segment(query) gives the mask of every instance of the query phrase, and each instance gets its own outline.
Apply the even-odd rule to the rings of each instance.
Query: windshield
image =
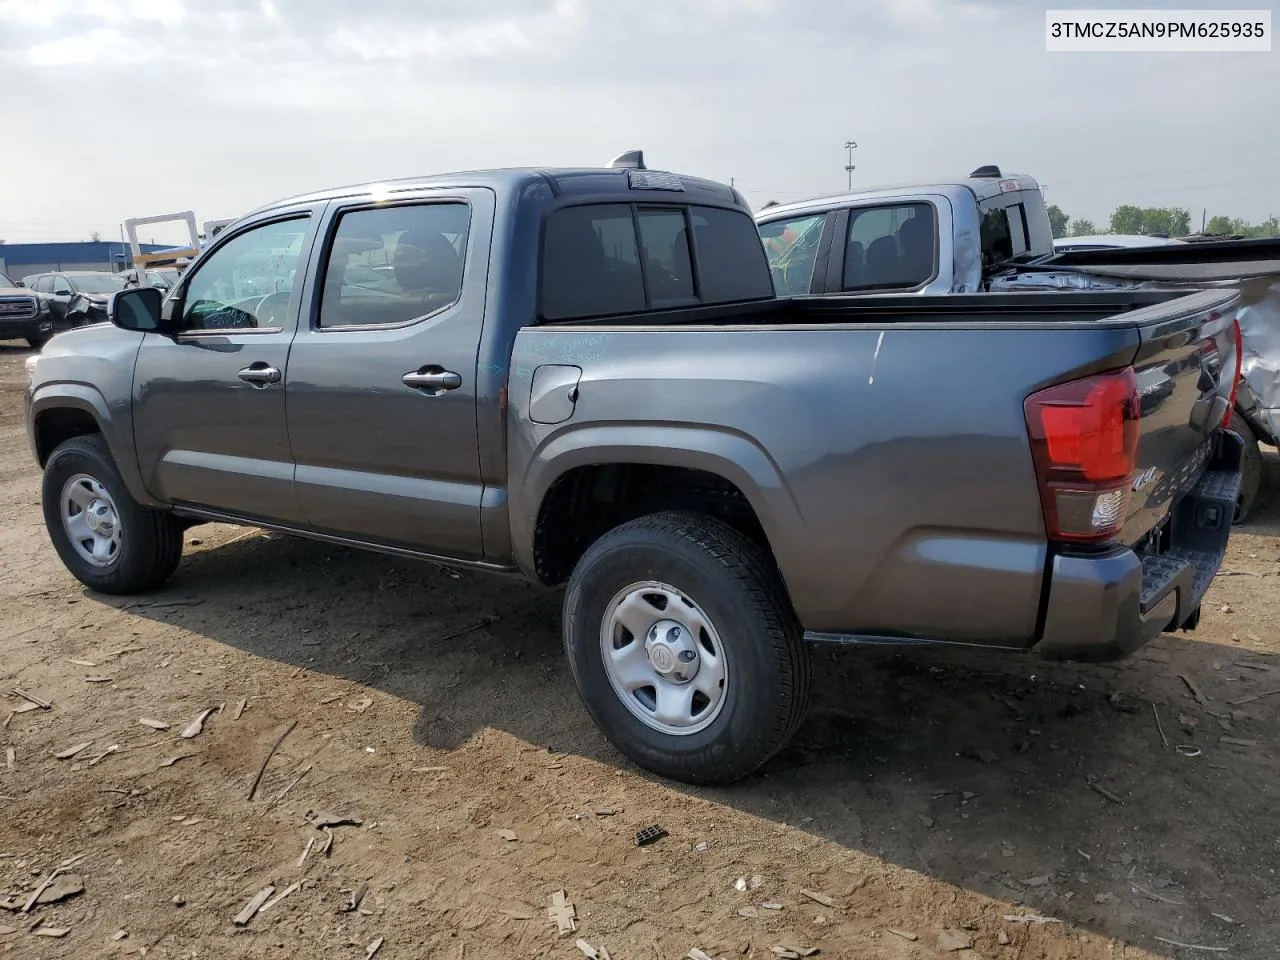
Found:
[[[88,274],[74,275],[70,278],[78,292],[94,294],[109,294],[124,288],[126,282],[121,275],[105,274]]]

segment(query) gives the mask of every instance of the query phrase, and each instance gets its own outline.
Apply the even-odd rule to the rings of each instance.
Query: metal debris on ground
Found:
[[[957,952],[963,950],[968,950],[972,948],[972,939],[965,931],[957,929],[947,929],[940,934],[938,942],[938,950],[942,952]]]
[[[619,810],[611,807],[603,806],[601,807],[597,807],[594,812],[597,817],[610,817],[615,815],[620,812]]]
[[[6,750],[6,768],[10,771],[14,770],[16,766],[16,750],[12,747],[8,747]]]
[[[384,942],[384,937],[379,937],[366,946],[365,956],[365,960],[370,960],[377,954]]]
[[[501,839],[508,842],[516,842],[518,838],[515,832],[509,829],[498,829],[495,834]]]
[[[1152,937],[1156,941],[1184,949],[1207,952],[1224,953],[1228,952],[1229,948],[1225,947],[1209,946],[1188,944],[1173,940],[1160,937]]]
[[[202,712],[185,727],[179,735],[180,739],[191,739],[199,735],[203,730],[205,722],[218,708],[208,708]]]
[[[577,916],[575,905],[568,899],[565,890],[557,890],[550,896],[551,905],[548,909],[548,917],[556,926],[561,935],[575,932]]]
[[[27,701],[39,709],[48,710],[52,710],[52,703],[15,686],[12,690],[13,695]]]
[[[638,831],[635,835],[634,841],[636,846],[640,847],[652,844],[665,837],[668,836],[668,831],[659,825],[654,825]]]
[[[271,897],[275,890],[274,885],[268,885],[258,892],[233,919],[233,923],[238,926],[244,926],[248,924],[266,901]]]
[[[703,951],[697,948],[691,948],[685,956],[685,960],[713,960],[710,956]]]
[[[919,936],[915,933],[895,928],[887,928],[888,932],[893,935],[909,941],[917,941]]]
[[[113,678],[104,676],[90,676],[84,678],[86,682],[93,683],[109,683],[113,681]]]
[[[584,955],[592,960],[611,960],[610,954],[604,947],[596,948],[584,939],[577,939],[575,945]]]
[[[1169,740],[1165,734],[1156,705],[1153,701],[1151,704],[1152,711],[1159,734],[1165,750],[1170,748]]]
[[[305,881],[299,881],[292,884],[267,902],[259,909],[258,913],[264,913],[271,909],[288,896],[300,889]]]
[[[170,724],[166,722],[144,717],[138,720],[139,724],[143,725],[158,731],[164,731],[170,729]]]
[[[1026,915],[1004,915],[1003,919],[1007,922],[1014,923],[1039,924],[1061,924],[1061,920],[1034,914],[1028,914]]]
[[[806,898],[827,907],[835,907],[835,900],[828,895],[821,893],[800,888],[799,893]]]
[[[93,741],[91,740],[76,745],[54,754],[55,759],[69,759],[82,752],[92,745]]]
[[[39,892],[35,899],[35,905],[42,905],[55,903],[65,900],[83,893],[85,889],[82,876],[75,874],[61,874]]]
[[[1191,745],[1180,744],[1175,747],[1176,752],[1185,757],[1192,758],[1200,756],[1202,752],[1201,749]]]
[[[1202,706],[1207,705],[1208,699],[1200,690],[1194,681],[1188,675],[1179,675],[1180,679],[1182,680],[1198,703]]]
[[[1229,924],[1235,924],[1234,919],[1227,915],[1219,913],[1211,912],[1210,915]]]
[[[1273,696],[1280,695],[1280,687],[1254,695],[1248,696],[1239,700],[1233,701],[1229,704],[1232,706],[1240,706]]]
[[[1219,738],[1219,742],[1223,744],[1247,747],[1257,746],[1259,742],[1255,739],[1246,739],[1224,736]]]
[[[121,941],[127,939],[129,935],[127,931],[122,929],[117,931],[111,938],[114,941]]]
[[[360,817],[337,815],[327,811],[317,811],[309,810],[304,814],[304,818],[317,829],[322,829],[346,826],[360,826],[364,823]]]
[[[290,722],[273,743],[267,752],[250,785],[247,797],[247,801],[252,801],[270,760],[288,735],[297,725],[297,719]]]
[[[1091,777],[1086,779],[1089,788],[1112,803],[1119,805],[1124,805],[1123,799],[1098,783],[1095,778]]]
[[[361,882],[353,889],[347,899],[339,908],[339,912],[344,913],[353,912],[359,908],[368,890],[368,886],[367,882]]]

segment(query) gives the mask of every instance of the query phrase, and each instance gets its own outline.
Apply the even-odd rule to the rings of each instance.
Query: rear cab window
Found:
[[[938,220],[933,203],[914,201],[902,203],[851,208],[845,241],[842,289],[847,291],[909,289],[921,288],[937,275]]]
[[[541,272],[540,314],[543,320],[554,322],[638,313],[688,306],[720,304],[773,298],[774,292],[766,257],[754,220],[746,212],[699,205],[607,203],[564,207],[551,213],[546,223]]]

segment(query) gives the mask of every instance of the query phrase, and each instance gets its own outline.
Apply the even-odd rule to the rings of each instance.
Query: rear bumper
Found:
[[[1032,651],[1050,659],[1100,661],[1123,659],[1161,633],[1195,628],[1202,598],[1215,576],[1225,553],[1239,489],[1243,442],[1237,433],[1221,430],[1214,455],[1196,486],[1176,503],[1170,515],[1167,540],[1160,553],[1138,552],[1125,546],[1094,554],[1060,554],[1052,558],[1043,633]]]

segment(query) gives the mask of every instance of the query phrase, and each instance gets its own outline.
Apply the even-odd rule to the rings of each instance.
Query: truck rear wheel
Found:
[[[666,512],[643,517],[610,530],[588,549],[573,571],[564,601],[564,640],[572,674],[585,707],[610,741],[637,765],[675,780],[697,784],[728,784],[755,772],[787,742],[803,718],[810,690],[810,663],[800,629],[778,577],[763,551],[733,528],[702,515]]]
[[[182,528],[171,515],[139,505],[128,492],[103,437],[95,434],[70,438],[55,449],[46,463],[42,488],[42,503],[46,528],[55,549],[67,569],[86,586],[101,593],[124,595],[144,592],[159,587],[172,575],[180,560],[183,543]]]
[[[1233,410],[1228,425],[1230,430],[1239,434],[1244,442],[1241,467],[1242,471],[1241,488],[1233,523],[1239,524],[1246,520],[1256,501],[1262,482],[1262,455],[1256,435],[1238,411]]]

